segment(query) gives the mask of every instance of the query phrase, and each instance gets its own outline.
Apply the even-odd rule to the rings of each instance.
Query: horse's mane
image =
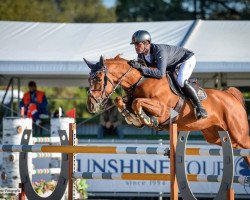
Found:
[[[117,55],[113,58],[105,59],[105,62],[110,63],[115,63],[124,64],[128,62],[129,61],[125,59],[120,56],[120,54]]]

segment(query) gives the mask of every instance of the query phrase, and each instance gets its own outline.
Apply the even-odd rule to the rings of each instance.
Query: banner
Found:
[[[77,171],[84,172],[99,172],[122,173],[170,173],[170,165],[169,158],[161,155],[148,155],[116,154],[77,154]],[[88,191],[93,192],[159,192],[169,193],[170,189],[169,182],[161,181],[115,180],[88,180],[87,182],[89,186]],[[186,156],[186,167],[187,173],[191,174],[214,175],[223,175],[223,156]],[[196,182],[189,182],[192,192],[200,194],[216,194],[219,189],[220,183]],[[250,176],[250,171],[242,157],[235,157],[235,176]],[[250,184],[234,184],[233,186],[236,194],[250,195]],[[204,145],[189,145],[189,147],[204,148]],[[221,148],[218,146],[210,145],[205,148]],[[111,146],[115,144],[105,144],[105,146]],[[160,145],[151,145],[149,146],[156,147]],[[135,146],[145,146],[147,145],[137,145]]]

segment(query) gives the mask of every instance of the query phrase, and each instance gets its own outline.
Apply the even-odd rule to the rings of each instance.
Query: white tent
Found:
[[[203,81],[207,81],[216,77],[218,81],[224,82],[230,86],[250,86],[250,50],[249,52],[250,40],[249,36],[250,34],[250,21],[204,21],[198,20],[190,36],[187,40],[183,45],[184,47],[192,50],[196,55],[197,61],[197,65],[195,71],[199,73],[200,78],[204,77]]]
[[[250,52],[248,49],[250,45],[249,35],[250,35],[250,21],[199,21],[146,22],[140,23],[96,23],[84,24],[50,23],[18,22],[0,21],[0,75],[0,85],[4,85],[10,77],[18,78],[22,84],[26,84],[30,80],[36,80],[39,85],[64,86],[72,85],[83,86],[88,86],[86,79],[88,76],[89,70],[82,60],[83,56],[90,61],[97,62],[101,54],[108,58],[120,54],[127,59],[134,59],[136,56],[133,46],[129,45],[132,34],[139,29],[144,29],[149,31],[152,35],[153,43],[165,43],[175,45],[183,46],[195,52],[197,59],[196,75],[209,81],[218,75],[227,77],[231,75],[236,76],[244,81],[250,78]]]

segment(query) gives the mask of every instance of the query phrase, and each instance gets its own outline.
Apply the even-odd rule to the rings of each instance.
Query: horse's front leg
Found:
[[[141,128],[142,127],[144,126],[140,121],[133,113],[129,112],[129,111],[127,107],[122,98],[123,97],[116,97],[115,102],[116,106],[118,107],[118,111],[124,116],[125,120],[128,124],[132,124],[136,126]]]
[[[142,123],[143,123],[148,126],[150,126],[157,127],[159,123],[157,117],[161,117],[164,112],[165,114],[165,110],[163,105],[157,100],[145,98],[138,98],[134,100],[132,104],[132,108],[134,111],[138,116]],[[144,113],[147,112],[148,114]]]

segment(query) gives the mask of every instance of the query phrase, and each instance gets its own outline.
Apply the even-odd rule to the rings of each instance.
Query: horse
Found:
[[[119,111],[122,113],[128,123],[140,127],[146,125],[156,129],[161,128],[166,129],[166,126],[160,126],[170,119],[171,115],[171,109],[176,107],[180,97],[173,92],[170,87],[169,80],[167,77],[161,79],[149,78],[144,78],[140,71],[132,67],[128,64],[128,60],[121,58],[119,55],[114,58],[104,60],[101,55],[99,62],[94,64],[84,59],[91,71],[89,79],[89,87],[87,103],[87,107],[90,112],[94,113],[98,112],[119,85],[123,88],[130,100],[125,101],[122,97],[117,97],[115,101]],[[175,122],[178,126],[178,130],[189,131],[200,130],[207,142],[213,144],[222,145],[217,131],[228,131],[231,139],[233,148],[242,149],[250,149],[250,141],[248,120],[243,97],[241,92],[233,86],[223,91],[214,89],[204,89],[208,97],[202,101],[202,105],[205,107],[208,113],[208,118],[197,120],[194,111],[193,106],[189,100],[185,100],[179,114],[176,118]],[[250,158],[244,157],[245,160],[250,168]]]

